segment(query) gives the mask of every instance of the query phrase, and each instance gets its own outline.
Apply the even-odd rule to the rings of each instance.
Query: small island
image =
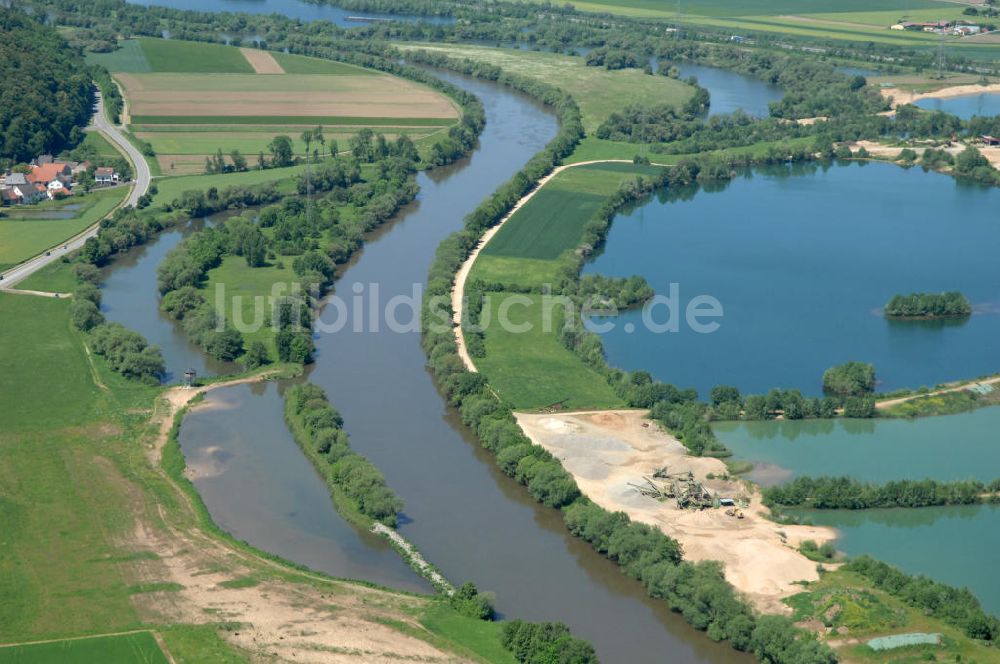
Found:
[[[902,319],[963,318],[971,315],[972,307],[969,301],[962,293],[955,291],[943,293],[913,293],[909,295],[896,295],[885,305],[884,312],[887,317]]]

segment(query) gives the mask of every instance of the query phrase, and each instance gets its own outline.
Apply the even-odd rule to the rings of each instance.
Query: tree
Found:
[[[98,307],[95,303],[88,299],[75,298],[72,302],[70,306],[71,319],[75,327],[83,331],[89,331],[104,321],[104,317],[100,312]]]
[[[226,361],[231,361],[236,359],[243,351],[243,339],[241,334],[233,328],[228,328],[222,331],[214,333],[210,336],[206,345],[206,350],[216,359]]]
[[[823,379],[823,388],[826,393],[840,397],[865,395],[874,391],[876,379],[874,365],[855,361],[851,361],[844,364],[832,367],[824,372]]]
[[[238,149],[233,149],[230,155],[233,170],[237,172],[243,172],[247,171],[247,160]]]
[[[269,144],[268,148],[272,156],[272,165],[275,167],[283,167],[291,165],[293,161],[293,152],[291,139],[285,135],[276,136]]]
[[[310,151],[310,146],[313,140],[313,134],[312,130],[304,130],[301,134],[300,138],[304,142],[305,146],[305,153],[308,155]]]
[[[256,340],[251,342],[244,357],[244,363],[247,369],[254,369],[269,363],[270,359],[266,348],[262,342]]]

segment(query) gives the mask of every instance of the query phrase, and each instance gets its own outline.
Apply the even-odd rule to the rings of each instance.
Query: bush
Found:
[[[482,620],[492,620],[494,616],[493,600],[491,596],[481,594],[472,582],[464,582],[449,599],[450,606],[460,614]]]

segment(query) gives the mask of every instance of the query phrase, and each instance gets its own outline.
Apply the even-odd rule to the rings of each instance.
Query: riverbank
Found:
[[[801,582],[818,581],[817,565],[796,550],[805,539],[823,543],[837,538],[835,529],[804,526],[781,526],[769,520],[757,489],[746,481],[730,478],[723,460],[691,456],[679,441],[649,422],[646,410],[615,410],[557,414],[559,415],[516,413],[518,423],[535,444],[540,445],[559,459],[587,497],[610,512],[624,511],[632,519],[658,528],[682,544],[685,559],[692,561],[715,560],[724,563],[726,580],[749,598],[760,612],[788,614],[790,609],[781,600],[802,591]],[[644,485],[644,478],[665,465],[670,474],[691,472],[714,495],[736,499],[742,495],[750,499],[742,520],[728,514],[722,509],[693,510],[679,508],[672,499],[662,502],[640,494],[631,484]]]

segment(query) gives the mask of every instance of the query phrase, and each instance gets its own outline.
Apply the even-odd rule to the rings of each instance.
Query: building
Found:
[[[95,171],[95,181],[98,186],[105,186],[115,184],[119,182],[119,177],[112,167],[98,167]]]
[[[27,176],[28,182],[41,184],[47,186],[54,181],[60,181],[63,185],[68,185],[72,183],[72,170],[68,164],[60,162],[54,162],[41,165],[32,166],[32,171]]]

